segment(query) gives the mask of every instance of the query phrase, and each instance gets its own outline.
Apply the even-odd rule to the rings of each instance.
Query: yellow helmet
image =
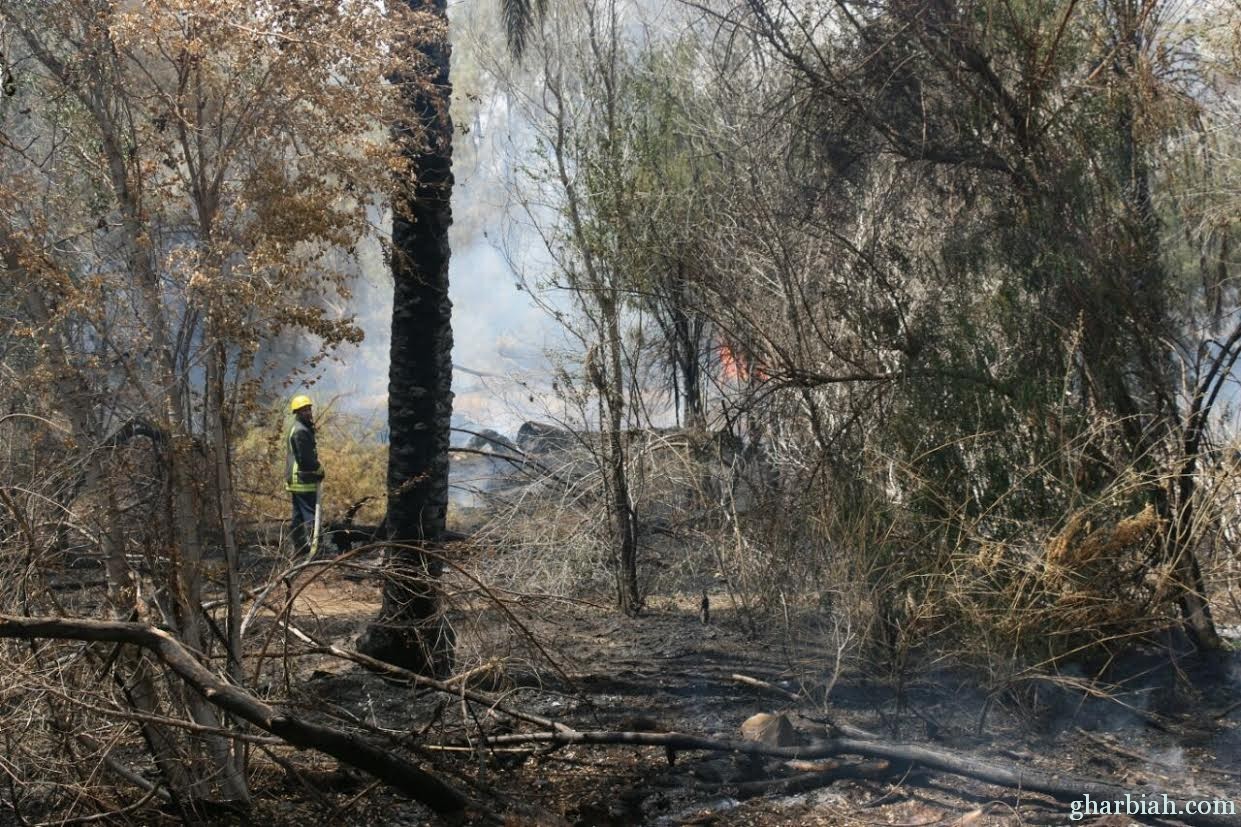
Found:
[[[290,407],[290,412],[295,412],[303,408],[311,406],[313,403],[310,397],[306,395],[297,395],[291,400]]]

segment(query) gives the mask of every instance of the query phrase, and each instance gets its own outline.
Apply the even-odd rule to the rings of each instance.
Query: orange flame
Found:
[[[744,380],[748,376],[744,364],[739,361],[735,352],[730,345],[723,343],[718,346],[722,377],[727,380],[738,381]]]
[[[718,347],[722,378],[732,381],[744,382],[749,380],[753,377],[762,380],[767,378],[766,372],[750,357],[746,353],[726,342],[721,342]]]

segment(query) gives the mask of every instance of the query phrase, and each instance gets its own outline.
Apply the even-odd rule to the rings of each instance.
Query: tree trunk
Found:
[[[245,677],[242,665],[243,650],[241,632],[240,564],[231,469],[228,452],[229,441],[224,424],[224,384],[227,362],[223,343],[217,338],[207,356],[207,376],[206,399],[211,454],[216,474],[216,500],[225,553],[226,619],[225,641],[227,673],[236,686],[245,686]],[[224,772],[224,782],[230,798],[249,803],[249,794],[244,775],[245,753],[242,741],[234,740],[224,760],[229,763]]]
[[[451,376],[451,305],[448,294],[452,183],[449,61],[451,48],[446,42],[423,47],[423,54],[435,72],[430,92],[414,81],[406,86],[410,116],[417,122],[396,126],[399,137],[421,129],[424,133],[413,158],[416,183],[411,199],[395,206],[392,233],[394,295],[390,358],[387,538],[391,541],[386,553],[387,572],[382,608],[357,644],[368,655],[423,674],[443,674],[451,668],[452,634],[439,612],[436,581],[442,566],[426,552],[445,530],[448,498],[448,455],[452,407]],[[410,0],[411,7],[446,17],[446,0]]]
[[[1176,432],[1170,423],[1172,412],[1161,401],[1171,398],[1172,379],[1163,373],[1175,361],[1160,332],[1171,329],[1165,298],[1167,278],[1162,262],[1159,219],[1152,195],[1151,165],[1137,127],[1136,105],[1130,99],[1120,110],[1122,180],[1128,181],[1127,199],[1133,218],[1134,248],[1140,252],[1128,274],[1128,289],[1138,298],[1136,318],[1149,327],[1140,355],[1144,355],[1134,373],[1145,378],[1153,390],[1151,419],[1160,423],[1158,435]],[[1224,646],[1215,627],[1194,542],[1196,470],[1200,440],[1215,398],[1211,388],[1217,369],[1225,362],[1237,340],[1235,332],[1193,397],[1184,439],[1184,458],[1173,484],[1177,490],[1166,552],[1173,565],[1181,592],[1178,598],[1188,632],[1199,649],[1216,651]],[[1124,74],[1137,78],[1141,70],[1133,63],[1142,50],[1138,5],[1132,0],[1119,7],[1121,31],[1131,31],[1132,50],[1125,53]],[[1143,445],[1142,450],[1139,457],[1151,453]]]
[[[601,421],[603,452],[609,482],[606,487],[616,565],[617,606],[627,615],[635,615],[641,610],[641,601],[637,577],[637,524],[628,484],[624,428],[624,376],[622,366],[622,346],[618,314],[619,299],[615,287],[597,284],[603,337],[606,347],[607,370],[605,377],[597,365],[591,373],[601,400]]]
[[[678,261],[676,267],[677,271],[671,286],[671,311],[674,336],[674,354],[684,398],[684,424],[691,428],[703,427],[705,420],[705,411],[702,397],[701,354],[702,320],[691,304],[683,261]]]

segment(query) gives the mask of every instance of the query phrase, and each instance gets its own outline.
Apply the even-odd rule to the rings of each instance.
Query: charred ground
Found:
[[[1110,663],[1096,662],[988,692],[984,676],[923,662],[902,680],[854,666],[843,668],[824,699],[834,653],[816,641],[812,622],[794,617],[751,633],[750,624],[717,593],[710,624],[702,624],[694,596],[653,598],[639,617],[620,616],[595,600],[495,593],[459,600],[453,613],[461,646],[458,665],[471,687],[504,699],[504,704],[586,731],[683,733],[736,740],[741,723],[758,712],[786,713],[806,746],[829,735],[834,725],[866,730],[882,741],[916,744],[1005,766],[1114,782],[1138,795],[1156,789],[1184,798],[1241,799],[1241,730],[1230,706],[1241,661],[1234,652],[1203,658],[1184,640],[1138,648]],[[1069,808],[1051,798],[898,761],[885,766],[844,756],[839,770],[814,778],[816,767],[789,765],[782,759],[690,750],[670,752],[661,746],[522,744],[512,736],[538,729],[459,698],[409,687],[347,662],[302,654],[294,639],[289,653],[288,700],[304,712],[402,740],[420,734],[414,751],[476,790],[489,807],[531,824],[557,818],[574,825],[775,824],[1069,824]],[[306,786],[295,779],[318,762],[301,760],[283,784],[276,811],[345,823],[419,824],[427,811],[385,791],[348,769],[320,762]],[[348,648],[376,604],[375,576],[362,568],[329,571],[300,592],[291,619],[320,641]],[[773,690],[738,681],[738,675],[770,683]],[[471,580],[451,578],[462,592],[472,592]],[[510,742],[488,746],[483,738],[497,736]],[[486,557],[475,557],[471,565],[486,568]]]

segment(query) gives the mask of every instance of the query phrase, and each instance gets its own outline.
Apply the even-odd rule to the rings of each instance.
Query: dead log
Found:
[[[1123,800],[1127,792],[1132,795],[1132,790],[1111,782],[1063,773],[1052,773],[986,761],[969,755],[912,744],[842,737],[822,739],[807,746],[775,747],[752,741],[722,739],[679,733],[584,731],[559,731],[496,736],[482,740],[488,744],[547,743],[558,745],[647,746],[683,751],[731,752],[789,759],[816,759],[848,754],[908,764],[912,764],[1008,788],[1044,794],[1062,802],[1080,801],[1087,795],[1096,800]],[[1241,816],[1182,815],[1178,817],[1183,823],[1208,827],[1241,827]],[[1184,797],[1169,791],[1145,786],[1141,793],[1151,800],[1166,794],[1172,801]]]
[[[273,707],[235,686],[226,683],[197,661],[185,647],[166,632],[145,624],[137,623],[38,617],[31,618],[0,615],[0,638],[23,639],[52,639],[131,644],[148,650],[204,698],[235,716],[283,739],[292,746],[319,751],[367,773],[443,815],[458,815],[473,804],[464,794],[395,753],[388,747],[347,732],[301,719],[280,708]]]

